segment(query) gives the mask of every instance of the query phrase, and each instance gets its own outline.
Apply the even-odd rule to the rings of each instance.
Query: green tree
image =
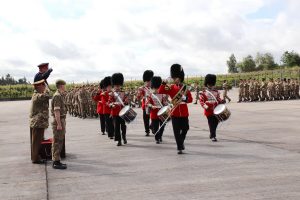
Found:
[[[243,61],[239,63],[238,63],[237,67],[238,66],[240,72],[251,72],[256,70],[256,65],[254,60],[252,56],[250,55],[246,56],[248,57],[243,58]]]
[[[269,53],[262,54],[258,52],[256,56],[255,61],[257,68],[256,66],[256,70],[260,71],[263,70],[271,70],[276,68],[277,66],[277,64],[275,63],[273,55]]]
[[[289,52],[287,51],[282,55],[281,60],[284,65],[288,67],[299,66],[300,66],[300,58],[299,54],[293,51]]]
[[[227,60],[228,72],[231,73],[236,73],[238,72],[237,67],[237,62],[235,57],[233,53],[229,58],[228,62]]]

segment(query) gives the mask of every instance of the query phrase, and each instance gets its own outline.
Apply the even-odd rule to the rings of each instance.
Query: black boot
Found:
[[[59,161],[53,161],[53,168],[56,169],[67,169],[67,165],[62,163]]]
[[[117,146],[122,146],[122,145],[121,141],[118,141]]]

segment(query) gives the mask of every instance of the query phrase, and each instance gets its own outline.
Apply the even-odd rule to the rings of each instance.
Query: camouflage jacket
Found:
[[[59,110],[60,112],[60,116],[64,118],[66,117],[67,111],[65,101],[64,95],[62,94],[57,90],[53,96],[51,104],[51,114],[54,118],[54,112],[55,110]]]
[[[33,128],[48,128],[49,124],[49,102],[50,96],[48,92],[44,93],[39,93],[36,91],[35,91],[32,96],[31,103],[32,103],[30,113],[30,127]]]

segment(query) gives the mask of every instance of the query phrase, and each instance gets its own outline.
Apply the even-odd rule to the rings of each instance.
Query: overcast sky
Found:
[[[295,0],[171,0],[44,0],[0,0],[0,75],[11,74],[16,77],[27,76],[31,82],[38,69],[37,65],[42,62],[48,62],[54,70],[48,82],[53,82],[60,77],[70,82],[96,81],[115,72],[121,72],[125,75],[125,79],[141,79],[144,70],[151,69],[157,74],[164,78],[168,77],[170,65],[174,63],[180,63],[188,75],[192,76],[210,73],[227,73],[226,61],[231,53],[235,54],[238,60],[249,54],[254,55],[258,52],[269,52],[273,54],[278,62],[282,53],[286,50],[294,50],[300,53],[300,1]]]

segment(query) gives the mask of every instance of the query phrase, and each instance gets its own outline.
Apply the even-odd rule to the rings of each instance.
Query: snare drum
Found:
[[[219,104],[216,108],[215,106],[214,113],[215,117],[216,116],[220,123],[221,122],[225,121],[230,118],[231,113],[227,107],[225,107],[227,106],[223,104]]]
[[[159,119],[163,122],[165,122],[167,120],[169,121],[170,120],[170,116],[169,116],[171,111],[171,107],[169,106],[165,106],[163,107],[159,110],[157,114]]]
[[[119,116],[123,119],[124,119],[126,123],[131,123],[136,118],[137,114],[131,107],[127,105],[128,106],[126,106],[119,112]]]

